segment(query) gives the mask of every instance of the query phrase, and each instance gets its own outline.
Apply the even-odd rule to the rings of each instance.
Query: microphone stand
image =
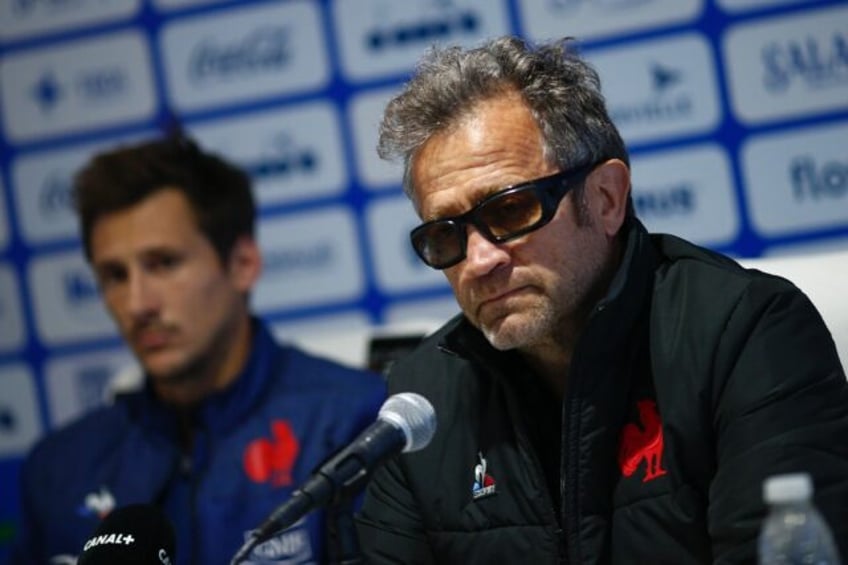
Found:
[[[276,531],[283,530],[312,510],[332,504],[337,506],[343,503],[349,509],[351,497],[365,486],[373,470],[396,454],[421,449],[428,444],[435,430],[435,414],[431,404],[423,396],[412,393],[399,393],[388,398],[381,408],[377,421],[361,432],[353,442],[333,455],[314,472],[310,476],[304,484],[293,492],[292,496],[272,513],[260,527],[255,530],[233,557],[229,565],[237,565],[246,559],[258,544],[272,536]],[[337,540],[334,544],[340,560],[351,558],[351,563],[359,563],[356,535],[352,522],[352,513],[348,511],[348,518],[342,520],[342,512],[334,521]]]
[[[354,521],[354,501],[347,498],[339,501],[328,508],[326,518],[328,537],[328,543],[329,563],[336,565],[358,565],[363,562],[356,533]]]
[[[325,525],[327,532],[327,549],[329,556],[329,563],[336,565],[358,565],[362,563],[361,555],[353,519],[353,502],[349,496],[338,496],[327,509],[325,519]],[[307,496],[300,496],[296,493],[292,498],[275,513],[274,527],[269,531],[259,530],[253,533],[248,541],[242,546],[231,560],[230,565],[237,565],[243,562],[261,542],[267,540],[274,531],[283,531],[295,521],[305,514],[305,510],[312,507],[312,500]]]
[[[283,530],[311,511],[327,504],[338,504],[342,501],[346,501],[364,485],[369,475],[366,465],[361,464],[359,454],[343,452],[333,456],[302,486],[296,489],[290,498],[273,512],[265,522],[256,530],[237,552],[229,565],[237,565],[246,559],[255,547],[278,531]],[[382,426],[390,426],[386,423],[377,422]],[[345,542],[346,548],[350,542]]]

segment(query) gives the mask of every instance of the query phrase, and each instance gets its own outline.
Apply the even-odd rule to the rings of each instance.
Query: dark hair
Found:
[[[180,135],[117,148],[97,155],[75,175],[73,190],[74,203],[80,219],[83,244],[86,257],[91,260],[91,237],[94,224],[104,215],[131,207],[158,191],[166,188],[179,190],[185,195],[193,210],[198,228],[211,243],[222,262],[226,261],[237,239],[243,235],[253,236],[256,211],[249,178],[245,172],[216,155],[205,152],[192,140]]]
[[[456,46],[431,49],[419,63],[415,73],[402,92],[387,105],[381,124],[377,151],[382,159],[402,158],[404,165],[403,190],[412,197],[410,165],[417,151],[435,134],[450,128],[472,111],[479,102],[510,92],[517,92],[526,103],[541,129],[546,160],[562,169],[617,158],[630,166],[625,144],[607,112],[597,72],[571,49],[572,39],[566,38],[534,47],[519,38],[503,37],[488,41],[477,48],[467,49]],[[575,189],[577,202],[581,201],[581,187]],[[633,212],[631,201],[628,212]]]

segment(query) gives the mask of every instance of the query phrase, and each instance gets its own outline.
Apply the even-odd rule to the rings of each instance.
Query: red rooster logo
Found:
[[[661,422],[655,401],[651,400],[641,400],[636,403],[642,428],[632,423],[626,424],[622,430],[618,460],[623,476],[628,477],[633,475],[643,460],[647,463],[643,482],[647,482],[666,474],[666,470],[662,468],[663,434]]]
[[[246,446],[243,456],[243,467],[249,479],[257,483],[270,483],[273,487],[288,486],[293,482],[291,473],[300,449],[299,442],[288,422],[283,420],[273,420],[271,424],[271,439],[265,438],[255,439]]]

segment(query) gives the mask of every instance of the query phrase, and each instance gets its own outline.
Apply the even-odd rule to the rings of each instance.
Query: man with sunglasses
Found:
[[[434,49],[384,114],[378,149],[382,158],[401,157],[405,164],[404,187],[423,223],[411,232],[412,245],[425,264],[444,272],[463,311],[406,358],[396,363],[389,376],[391,392],[411,390],[430,398],[438,416],[438,431],[428,448],[388,463],[370,482],[358,526],[362,548],[373,563],[753,563],[758,531],[765,512],[760,493],[763,480],[773,474],[806,470],[814,479],[818,503],[848,557],[848,385],[829,332],[811,302],[787,280],[742,268],[731,260],[669,235],[649,235],[633,213],[627,149],[606,111],[596,73],[561,40],[535,47],[513,38],[501,38],[474,49]]]

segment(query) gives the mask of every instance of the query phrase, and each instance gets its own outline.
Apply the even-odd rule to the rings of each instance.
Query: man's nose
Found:
[[[130,313],[134,316],[145,316],[158,308],[158,298],[153,283],[147,275],[140,271],[137,271],[130,274],[128,287],[127,306]]]
[[[500,265],[509,261],[509,253],[503,245],[492,242],[482,235],[476,227],[472,226],[468,226],[467,230],[466,255],[467,268],[472,270],[473,274],[483,275],[489,273]]]

